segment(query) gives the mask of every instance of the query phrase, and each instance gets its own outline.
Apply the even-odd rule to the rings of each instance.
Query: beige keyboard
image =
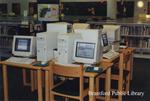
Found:
[[[103,58],[111,59],[115,58],[119,56],[119,53],[114,51],[108,51],[108,52],[103,54]]]
[[[27,58],[19,57],[11,57],[5,61],[10,62],[22,64],[30,64],[36,60],[34,59]]]

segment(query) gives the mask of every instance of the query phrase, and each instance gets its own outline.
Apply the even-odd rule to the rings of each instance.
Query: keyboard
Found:
[[[113,59],[119,56],[119,53],[111,50],[112,51],[108,51],[108,52],[103,54],[103,58],[112,59]]]
[[[21,57],[11,57],[5,61],[10,62],[22,64],[30,64],[34,62],[36,60],[34,59],[27,58]]]

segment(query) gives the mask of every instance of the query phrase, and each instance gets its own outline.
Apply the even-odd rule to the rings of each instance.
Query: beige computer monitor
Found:
[[[90,29],[90,25],[86,23],[74,23],[73,26],[73,30],[78,29]]]

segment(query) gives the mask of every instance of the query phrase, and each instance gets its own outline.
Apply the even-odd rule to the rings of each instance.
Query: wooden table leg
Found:
[[[31,86],[30,84],[31,88],[32,93],[35,89],[34,88],[34,71],[32,70],[30,70],[30,74],[31,78],[30,82]]]
[[[4,64],[2,68],[3,76],[3,88],[4,86],[3,91],[4,89],[3,93],[4,91],[4,101],[8,101],[8,84],[7,71],[7,66],[5,65]]]
[[[90,78],[89,83],[89,101],[95,101],[96,100],[95,95],[93,95],[91,94],[95,92],[94,82],[95,84],[94,79],[94,77],[90,77],[89,80]]]
[[[26,86],[26,74],[25,69],[22,69],[23,82],[23,85]]]
[[[28,82],[27,81],[26,69],[22,69],[22,71],[23,83],[24,86],[30,86],[32,84]]]
[[[122,92],[123,90],[123,68],[120,68],[119,71],[119,81],[118,86],[119,92]],[[119,100],[117,101],[122,101],[122,95],[120,94],[119,93],[118,98]]]
[[[50,78],[49,71],[45,71],[45,101],[50,101]]]
[[[111,86],[111,68],[108,68],[106,72],[106,79],[105,83],[106,89],[105,87],[106,91],[106,92],[110,92],[111,88],[110,90]],[[105,101],[110,101],[111,100],[110,96],[112,95],[106,95],[105,97]]]
[[[37,75],[38,87],[38,101],[43,101],[42,92],[42,76],[41,78],[42,74],[41,76],[41,70],[37,70]]]
[[[37,71],[34,71],[34,89],[37,90]]]

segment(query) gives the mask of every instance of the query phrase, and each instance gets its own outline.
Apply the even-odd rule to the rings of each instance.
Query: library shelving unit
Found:
[[[0,17],[0,58],[5,56],[8,57],[7,53],[8,54],[10,54],[12,49],[12,43],[14,34],[15,35],[20,35],[35,36],[36,33],[40,32],[45,31],[43,24],[35,19],[31,17],[20,17],[22,16],[15,17],[11,17],[8,16],[4,17]]]
[[[10,54],[12,49],[12,44],[14,34],[15,35],[23,35],[24,33],[28,34],[25,32],[29,30],[29,23],[30,19],[26,18],[18,17],[9,17],[5,16],[7,17],[0,17],[0,58],[2,57],[6,57],[4,56],[9,57],[4,54]]]
[[[95,22],[93,21],[87,22],[87,23],[95,25],[120,25],[121,27],[120,31],[121,43],[123,43],[127,45],[128,47],[132,47],[136,50],[134,56],[134,57],[139,58],[146,58],[150,59],[150,19],[140,19],[130,18],[126,18],[124,19],[111,20],[99,21]]]
[[[135,55],[134,56],[138,58],[150,58],[150,25],[145,25],[137,24],[135,25],[122,25],[121,28],[120,33],[121,31],[121,37],[122,41],[126,43],[127,46],[132,47],[136,49]]]

